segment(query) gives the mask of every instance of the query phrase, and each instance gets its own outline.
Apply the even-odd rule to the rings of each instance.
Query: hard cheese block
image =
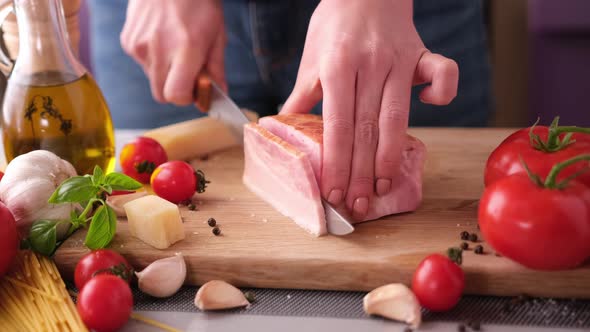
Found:
[[[149,195],[134,200],[123,205],[127,216],[130,234],[151,246],[160,249],[164,249],[185,238],[183,223],[178,206],[166,200],[155,195]]]
[[[215,152],[229,148],[240,144],[227,126],[220,121],[210,117],[204,117],[196,119],[182,122],[158,128],[145,132],[143,135],[154,139],[162,145],[166,152],[169,160],[189,160]],[[258,118],[257,112],[245,111],[246,115],[251,121],[256,122]]]

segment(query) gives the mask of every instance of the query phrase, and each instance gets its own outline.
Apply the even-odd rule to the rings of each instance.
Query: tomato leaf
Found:
[[[58,222],[49,220],[42,220],[35,222],[32,226],[29,234],[28,243],[33,250],[44,255],[48,256],[52,254],[55,250],[56,246],[56,229]]]
[[[99,190],[100,189],[93,184],[91,177],[81,176],[75,176],[66,180],[57,188],[47,202],[54,204],[72,202],[74,203],[87,201],[95,197]]]
[[[86,246],[91,249],[98,249],[106,247],[111,241],[115,234],[117,218],[113,210],[108,206],[102,204],[96,211],[92,219],[85,241]]]
[[[106,185],[110,185],[111,190],[124,190],[129,191],[138,189],[142,187],[141,183],[126,175],[119,173],[111,173],[106,176],[105,181],[104,181]]]

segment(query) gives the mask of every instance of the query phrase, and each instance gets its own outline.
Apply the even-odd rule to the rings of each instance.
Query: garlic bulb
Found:
[[[7,165],[4,176],[0,182],[0,200],[7,206],[14,216],[20,231],[27,234],[33,221],[42,219],[49,220],[69,220],[71,211],[75,208],[75,204],[49,204],[48,200],[57,187],[68,178],[77,175],[73,166],[67,161],[62,159],[50,151],[42,150],[35,150],[18,156]],[[57,239],[63,239],[71,223],[62,223],[57,229]]]
[[[177,292],[180,289],[184,282],[186,277],[186,265],[182,253],[177,253],[175,256],[157,260],[153,262],[140,272],[135,273],[138,279],[138,286],[141,291],[152,296],[161,298],[171,296]]]

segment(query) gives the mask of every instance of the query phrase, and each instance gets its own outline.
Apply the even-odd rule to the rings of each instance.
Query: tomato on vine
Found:
[[[480,201],[478,215],[480,229],[486,240],[500,254],[528,268],[540,270],[559,270],[577,267],[590,257],[590,187],[579,180],[582,170],[565,178],[561,174],[576,164],[582,164],[590,160],[590,154],[583,154],[555,164],[544,181],[523,162],[522,164],[527,174],[518,173],[507,176],[492,183],[485,190]]]
[[[590,128],[585,128],[573,126],[558,126],[559,117],[555,117],[550,126],[538,126],[534,125],[529,128],[520,129],[509,136],[491,153],[487,160],[484,172],[484,182],[486,187],[498,180],[513,174],[528,175],[520,161],[521,157],[532,172],[543,178],[547,176],[554,164],[581,154],[590,152]],[[573,164],[561,171],[557,180],[562,180],[588,167],[590,162]],[[578,176],[577,180],[586,185],[590,186],[590,172]]]

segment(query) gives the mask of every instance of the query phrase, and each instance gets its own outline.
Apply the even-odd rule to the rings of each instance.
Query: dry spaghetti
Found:
[[[9,274],[0,279],[0,325],[3,331],[17,332],[22,331],[46,331],[50,332],[73,331],[88,331],[81,319],[61,277],[53,261],[41,255],[28,251],[20,251],[16,260],[14,268]]]

